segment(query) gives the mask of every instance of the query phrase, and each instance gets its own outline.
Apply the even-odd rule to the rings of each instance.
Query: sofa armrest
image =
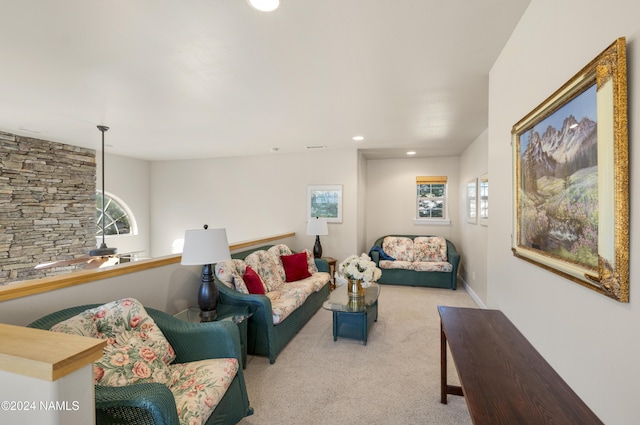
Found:
[[[456,249],[455,245],[447,239],[447,258],[449,262],[453,265],[454,269],[457,269],[458,266],[460,261],[460,256]]]
[[[95,386],[95,405],[98,423],[104,422],[109,423],[114,419],[119,420],[128,417],[133,417],[141,420],[150,416],[155,424],[179,424],[174,396],[166,385],[158,383],[142,383],[119,387]],[[99,421],[106,417],[107,421]]]
[[[380,253],[377,251],[370,251],[369,254],[370,257],[377,267],[379,267],[380,257]]]
[[[315,264],[318,269],[319,272],[329,272],[329,268],[328,263],[327,261],[321,258],[314,258],[314,260]]]
[[[192,323],[181,320],[158,310],[147,308],[147,311],[152,317],[173,348],[176,354],[176,363],[184,363],[213,358],[237,358],[242,365],[239,330],[233,322],[223,321],[204,323]]]

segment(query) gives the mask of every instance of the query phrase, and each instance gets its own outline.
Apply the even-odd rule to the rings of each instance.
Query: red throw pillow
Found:
[[[286,282],[291,282],[301,280],[311,276],[311,274],[308,269],[307,254],[304,252],[294,254],[281,256],[281,260],[285,271]]]
[[[247,289],[250,294],[265,294],[264,286],[262,281],[259,275],[248,265],[244,274],[243,279],[246,285]]]

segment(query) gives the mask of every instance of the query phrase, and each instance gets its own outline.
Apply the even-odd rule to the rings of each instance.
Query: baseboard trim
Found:
[[[482,301],[468,283],[461,277],[460,278],[460,279],[464,287],[464,288],[470,296],[474,301],[480,308],[485,309],[487,308],[483,301]]]

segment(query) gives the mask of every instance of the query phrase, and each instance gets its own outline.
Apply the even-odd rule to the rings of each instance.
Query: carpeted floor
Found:
[[[256,413],[240,421],[242,425],[337,424],[404,424],[463,425],[471,423],[464,398],[450,395],[447,406],[440,403],[440,328],[437,305],[477,307],[464,289],[453,290],[381,285],[378,321],[372,325],[366,347],[359,341],[339,338],[335,343],[332,336],[332,312],[320,309],[279,355],[275,364],[270,365],[266,357],[250,356],[245,375],[250,403]],[[449,384],[458,384],[457,376],[449,359]]]

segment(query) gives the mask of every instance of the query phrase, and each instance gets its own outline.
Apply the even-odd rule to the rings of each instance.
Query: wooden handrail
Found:
[[[181,254],[176,254],[169,256],[120,264],[116,266],[91,270],[82,270],[62,275],[42,278],[8,284],[0,287],[0,301],[4,301],[36,294],[113,277],[181,262]],[[265,237],[253,240],[230,244],[229,249],[233,251],[278,240],[295,236],[295,232]]]

